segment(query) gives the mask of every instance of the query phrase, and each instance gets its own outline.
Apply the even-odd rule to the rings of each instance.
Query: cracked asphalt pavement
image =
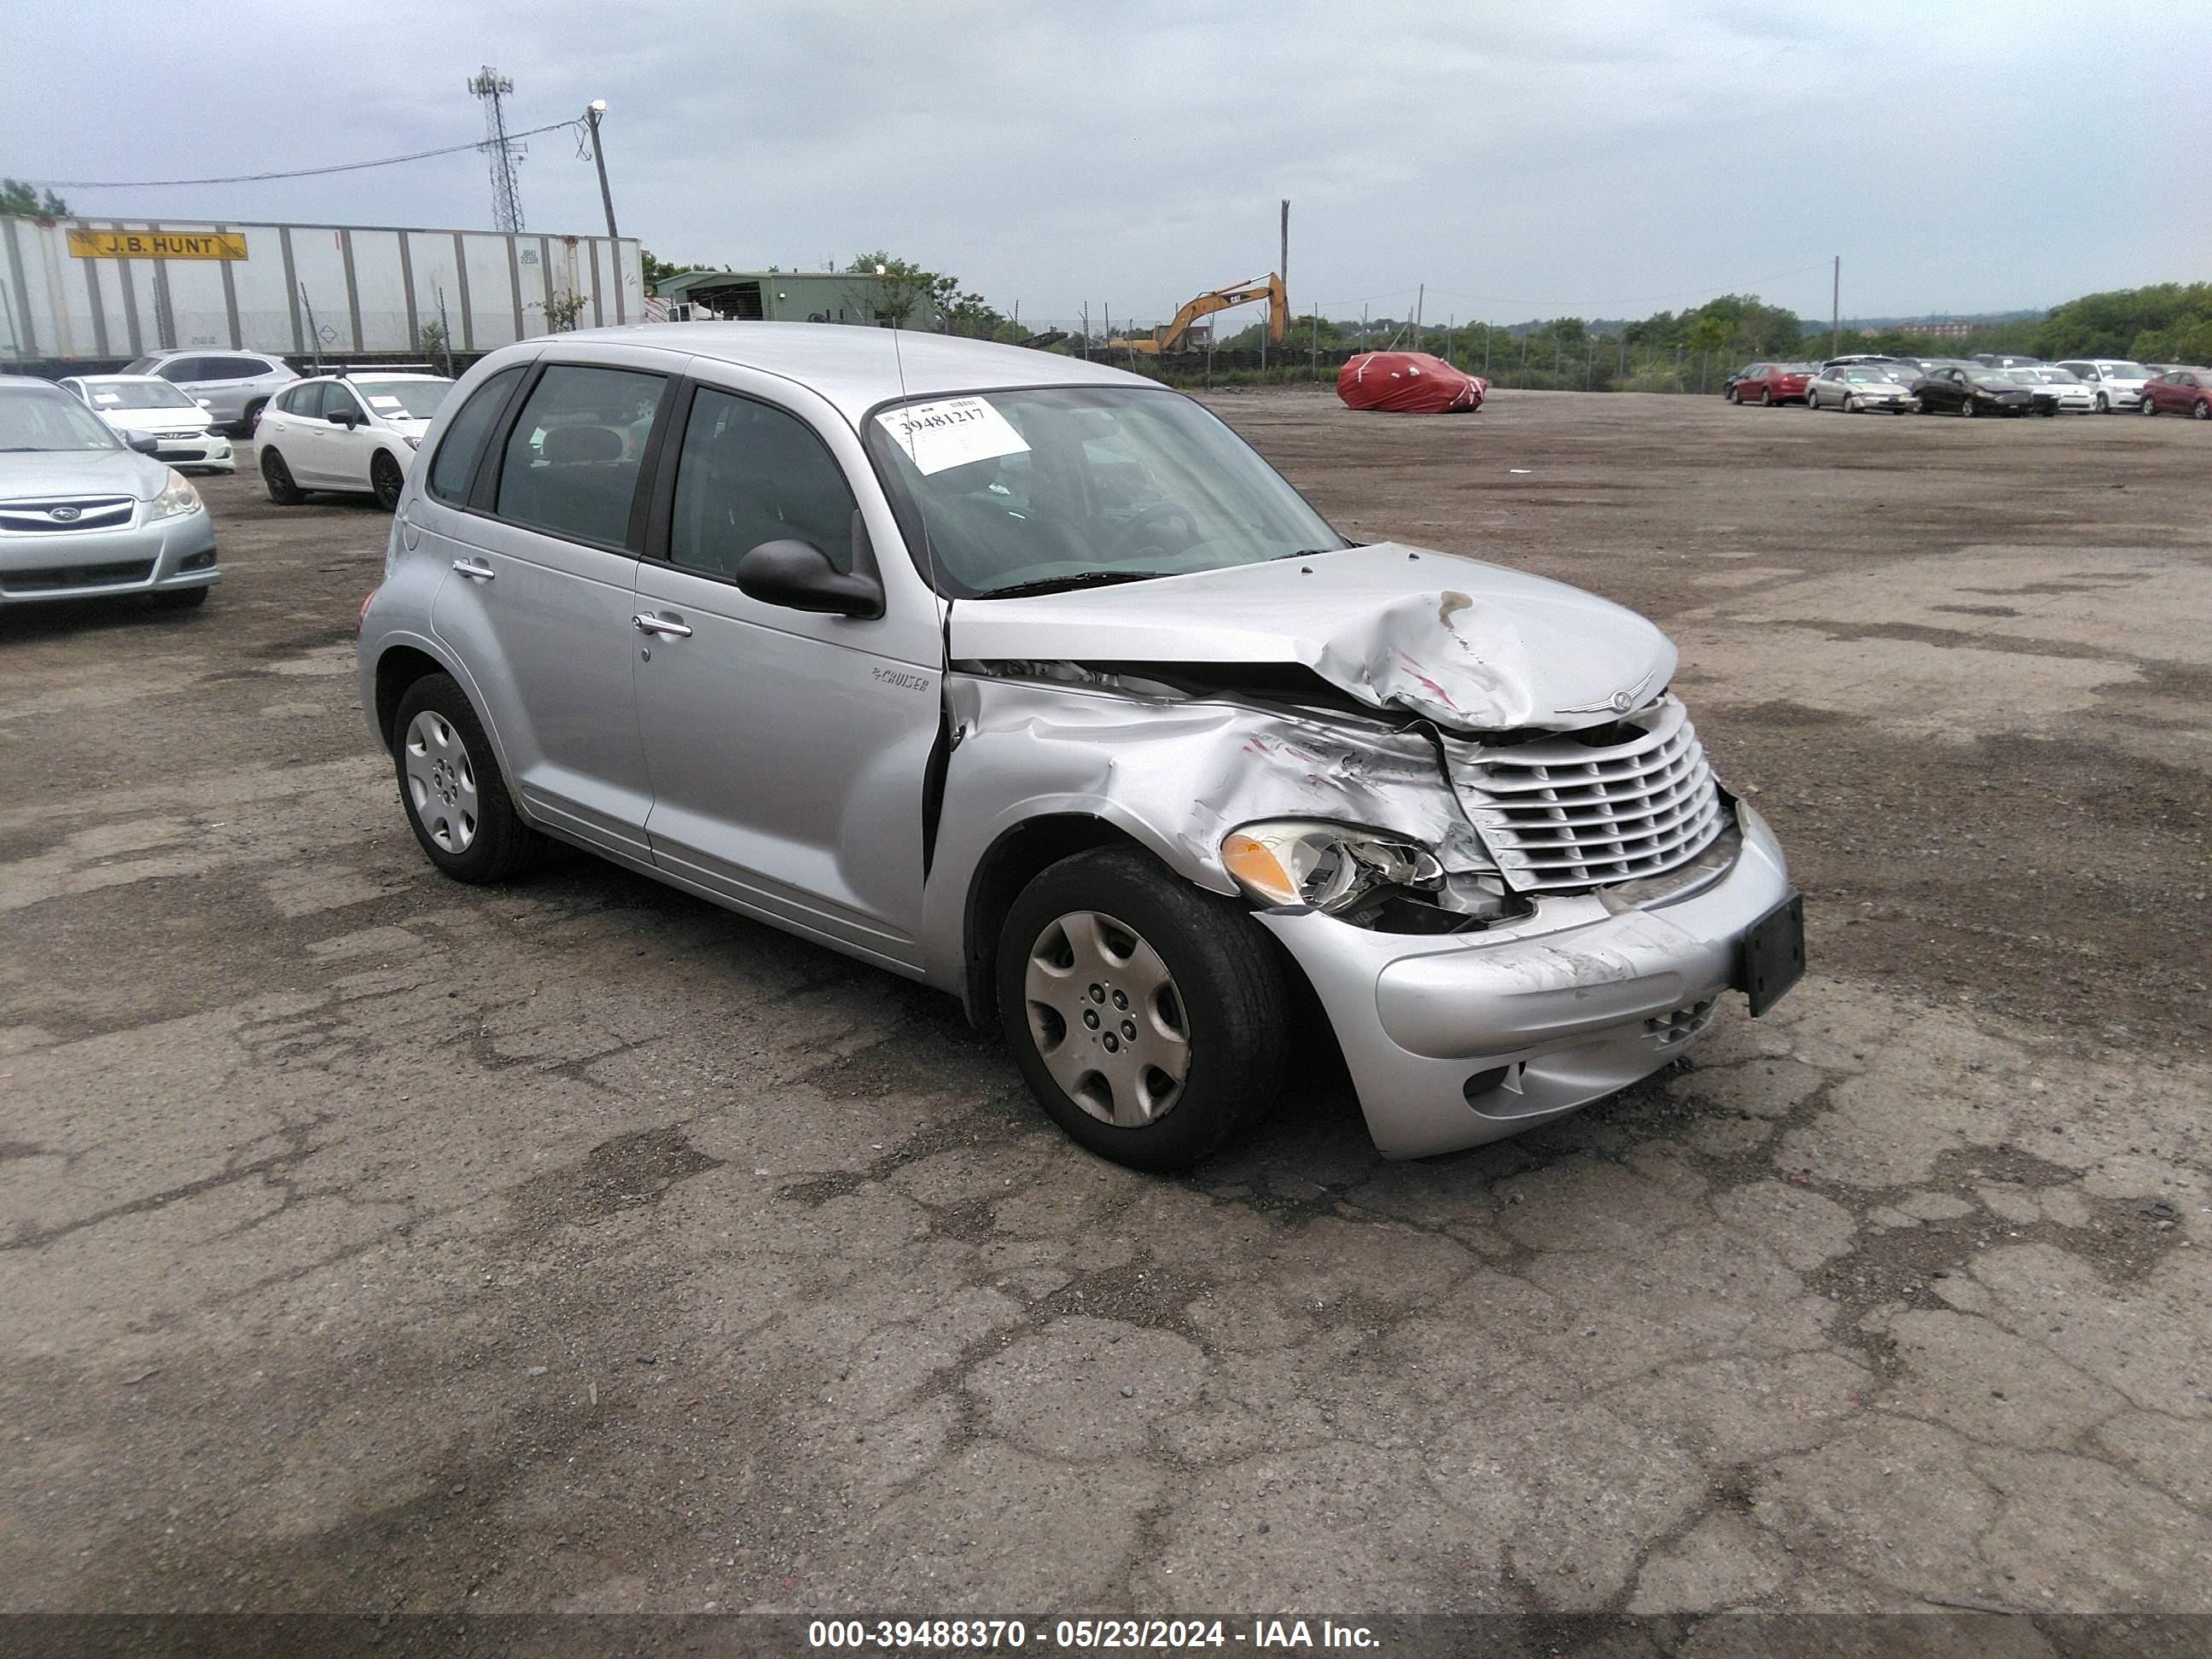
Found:
[[[1723,774],[1775,822],[1807,894],[1814,972],[1764,1021],[1732,1000],[1705,1045],[1643,1087],[1530,1136],[1425,1164],[1377,1159],[1341,1085],[1306,1083],[1266,1130],[1188,1180],[1143,1178],[1090,1158],[1048,1129],[1000,1050],[945,999],[578,855],[502,890],[445,883],[418,854],[354,703],[350,629],[387,523],[365,501],[271,507],[250,475],[209,483],[228,579],[197,615],[82,609],[0,617],[0,1605],[19,1609],[1487,1611],[1907,1610],[1946,1599],[2031,1610],[2212,1610],[2212,1204],[2205,961],[2212,623],[2203,427],[2114,418],[1977,423],[1733,409],[1712,400],[1504,393],[1474,418],[1362,417],[1304,391],[1213,400],[1347,532],[1469,551],[1585,585],[1652,615],[1683,647],[1680,687]]]

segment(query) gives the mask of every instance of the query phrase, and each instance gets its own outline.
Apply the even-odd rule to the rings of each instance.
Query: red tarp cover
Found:
[[[1380,352],[1357,355],[1342,366],[1336,386],[1340,400],[1353,409],[1430,413],[1479,410],[1489,386],[1486,380],[1466,374],[1437,357],[1423,353]]]

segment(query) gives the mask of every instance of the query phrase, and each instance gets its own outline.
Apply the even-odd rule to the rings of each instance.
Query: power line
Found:
[[[126,181],[104,181],[36,179],[25,181],[42,189],[110,190],[176,187],[257,182],[317,176],[396,165],[468,151],[483,151],[493,148],[496,140],[486,139],[390,157],[312,168],[200,179]],[[579,121],[573,119],[507,135],[507,143],[580,126]]]

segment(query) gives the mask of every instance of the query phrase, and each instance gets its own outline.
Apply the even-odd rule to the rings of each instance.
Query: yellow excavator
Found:
[[[1286,292],[1279,275],[1272,274],[1202,294],[1183,305],[1169,325],[1155,328],[1149,337],[1115,337],[1109,346],[1148,355],[1170,354],[1188,349],[1191,327],[1200,319],[1237,306],[1263,300],[1268,302],[1268,338],[1278,345],[1285,340],[1289,317]]]

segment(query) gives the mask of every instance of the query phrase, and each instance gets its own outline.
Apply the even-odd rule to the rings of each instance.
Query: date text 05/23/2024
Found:
[[[1153,1651],[1242,1647],[1261,1650],[1339,1650],[1374,1651],[1382,1646],[1380,1638],[1366,1625],[1287,1617],[1243,1620],[1069,1619],[1028,1620],[1008,1618],[815,1620],[808,1625],[808,1646],[817,1650],[891,1651],[965,1650],[1018,1650],[1034,1645],[1058,1650]]]

